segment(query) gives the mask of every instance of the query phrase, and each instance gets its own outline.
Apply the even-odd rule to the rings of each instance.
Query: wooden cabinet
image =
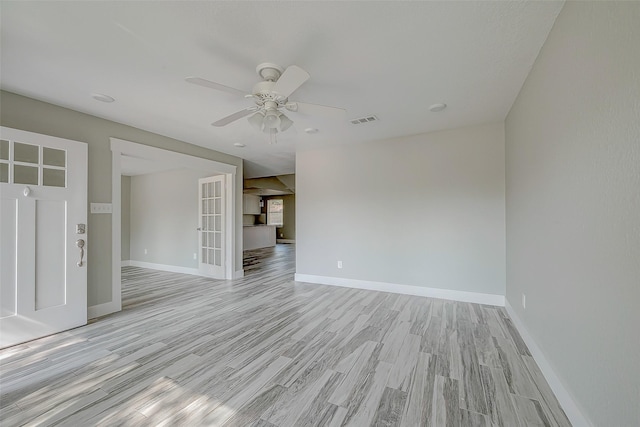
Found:
[[[252,214],[256,215],[261,214],[260,197],[248,194],[243,194],[243,214]]]

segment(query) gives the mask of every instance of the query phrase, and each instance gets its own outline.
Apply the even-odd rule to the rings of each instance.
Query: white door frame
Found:
[[[226,175],[226,213],[227,217],[225,233],[226,241],[225,255],[227,260],[225,271],[225,279],[234,279],[236,258],[235,254],[236,242],[235,219],[236,205],[235,200],[236,192],[237,166],[175,152],[116,138],[110,138],[112,155],[112,297],[112,301],[88,308],[88,318],[93,318],[122,310],[121,297],[121,155],[125,155],[147,159],[173,163],[178,167],[197,169]]]

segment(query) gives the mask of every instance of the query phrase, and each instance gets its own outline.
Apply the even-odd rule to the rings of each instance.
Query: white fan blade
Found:
[[[284,97],[287,98],[306,81],[311,77],[305,70],[295,65],[293,65],[288,67],[275,83],[273,90]]]
[[[237,112],[212,123],[212,125],[217,127],[221,127],[233,122],[241,118],[245,117],[258,110],[258,107],[250,107]]]
[[[185,80],[190,83],[197,85],[214,89],[222,91],[236,95],[242,96],[251,95],[244,91],[243,91],[204,79],[197,77],[187,77]]]
[[[337,107],[333,107],[315,104],[304,103],[300,102],[292,102],[286,104],[286,108],[291,111],[298,112],[307,115],[313,115],[322,116],[333,119],[344,119],[346,114],[346,110]]]

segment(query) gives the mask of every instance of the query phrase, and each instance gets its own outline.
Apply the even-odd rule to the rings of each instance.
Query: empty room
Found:
[[[0,9],[0,426],[503,426],[640,427],[640,43],[640,1],[3,1]]]

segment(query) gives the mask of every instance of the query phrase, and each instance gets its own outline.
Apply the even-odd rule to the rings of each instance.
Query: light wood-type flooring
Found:
[[[123,268],[123,311],[91,322],[87,326],[0,351],[2,425],[131,426],[385,426],[566,426],[570,424],[504,308],[411,296],[293,282],[295,246],[279,245],[275,248],[245,252],[246,277],[227,282],[132,267]]]

